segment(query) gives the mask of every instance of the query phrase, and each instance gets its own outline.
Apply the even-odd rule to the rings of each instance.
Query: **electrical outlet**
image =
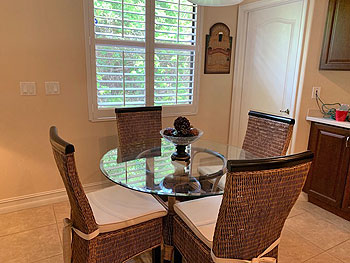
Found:
[[[310,98],[315,99],[316,97],[316,93],[318,97],[320,97],[321,89],[321,87],[313,87],[312,92],[312,97]]]

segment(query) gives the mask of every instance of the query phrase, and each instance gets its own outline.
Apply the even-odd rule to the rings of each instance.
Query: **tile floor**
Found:
[[[279,256],[279,263],[350,263],[350,222],[342,219],[306,201],[306,195],[302,194],[296,204],[286,222],[282,235]],[[63,202],[31,209],[0,215],[0,262],[23,263],[35,262],[42,263],[62,263],[62,241],[61,231],[63,226],[62,222],[63,218],[69,216],[69,206],[68,202]],[[149,254],[145,254],[135,259],[130,261],[130,263],[152,263]]]

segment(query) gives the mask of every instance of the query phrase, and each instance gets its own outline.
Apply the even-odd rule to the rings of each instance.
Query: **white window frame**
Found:
[[[89,114],[89,120],[93,122],[102,121],[115,120],[115,115],[114,108],[106,109],[98,109],[97,102],[96,68],[96,63],[94,21],[94,4],[93,0],[84,0],[84,14],[85,36],[86,61],[87,77],[88,104]],[[195,64],[193,86],[193,102],[189,105],[165,105],[161,107],[163,108],[162,115],[163,117],[184,115],[196,115],[198,111],[199,94],[202,45],[201,46],[202,24],[202,7],[197,6],[196,42],[195,51]],[[152,106],[154,98],[154,87],[153,83],[154,67],[154,54],[146,53],[146,106]],[[147,51],[146,45],[149,45],[148,50],[154,50],[157,48],[168,48],[177,49],[181,45],[175,44],[164,44],[156,43],[153,41],[147,41],[147,39],[154,38],[154,26],[150,31],[147,27],[147,21],[146,24],[146,41],[138,43],[132,42],[132,45],[136,47],[144,47]],[[151,23],[154,24],[154,16],[148,10],[155,9],[155,0],[146,0],[146,21],[151,18]],[[99,43],[110,44],[116,45],[117,41],[99,40]],[[124,40],[119,43],[124,44],[128,41]]]

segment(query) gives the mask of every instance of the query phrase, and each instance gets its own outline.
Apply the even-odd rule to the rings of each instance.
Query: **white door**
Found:
[[[245,19],[242,19],[242,13],[238,28],[238,39],[244,37],[245,41],[241,41],[239,44],[246,44],[237,49],[237,55],[235,75],[239,82],[235,81],[235,89],[234,110],[231,117],[234,118],[234,128],[231,127],[231,134],[235,139],[235,143],[241,145],[243,141],[246,130],[249,110],[255,110],[283,116],[293,117],[296,89],[298,82],[300,54],[304,24],[304,10],[305,8],[303,0],[291,1],[282,0],[278,1],[264,0],[259,2],[258,7],[253,7],[250,4],[243,15]],[[244,5],[240,10],[244,10]]]

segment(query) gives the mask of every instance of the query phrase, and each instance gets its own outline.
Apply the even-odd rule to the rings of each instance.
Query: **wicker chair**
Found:
[[[162,106],[154,106],[152,107],[145,107],[123,108],[116,108],[115,110],[117,123],[118,141],[120,147],[141,143],[148,141],[156,140],[161,138],[160,131],[162,128],[162,118],[161,120]]]
[[[289,156],[252,160],[240,160],[229,161],[226,185],[223,197],[219,196],[209,197],[181,203],[175,204],[174,208],[176,213],[174,220],[173,241],[176,248],[175,255],[175,263],[181,262],[183,256],[186,262],[196,263],[226,262],[233,263],[252,262],[256,263],[269,262],[276,262],[278,255],[278,243],[285,220],[296,201],[304,184],[313,156],[312,152],[308,151],[303,153]]]
[[[288,149],[290,142],[295,121],[294,119],[259,112],[253,111],[248,112],[249,117],[247,129],[242,148],[252,154],[258,157],[263,158],[281,156],[285,155]],[[211,173],[221,168],[220,166],[204,166],[199,168],[199,173],[202,174]],[[226,173],[221,177],[213,181],[213,187],[218,186],[223,189],[226,181]]]
[[[79,262],[83,263],[92,262],[123,262],[147,250],[153,249],[153,256],[154,262],[160,262],[160,247],[162,243],[162,219],[167,213],[165,209],[150,195],[144,194],[121,187],[114,186],[93,192],[85,194],[77,173],[74,156],[74,146],[66,142],[58,136],[56,127],[50,127],[50,142],[52,146],[54,157],[65,186],[68,196],[71,208],[71,219],[65,219],[64,235],[63,239],[64,247],[64,254],[65,262]]]
[[[249,116],[247,128],[242,148],[247,151],[254,154],[259,157],[263,158],[270,157],[281,156],[285,155],[288,149],[290,142],[295,121],[294,119],[258,112],[254,111],[250,111],[248,114]]]

